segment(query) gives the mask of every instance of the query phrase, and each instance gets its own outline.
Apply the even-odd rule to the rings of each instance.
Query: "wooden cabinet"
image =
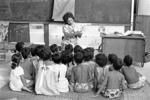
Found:
[[[136,62],[140,63],[139,62],[142,64],[143,67],[145,55],[145,38],[143,37],[137,37],[125,36],[119,37],[121,36],[102,36],[102,50],[107,56],[109,53],[113,53],[117,55],[118,57],[123,59],[125,55],[129,54],[130,55],[133,57],[133,61]]]

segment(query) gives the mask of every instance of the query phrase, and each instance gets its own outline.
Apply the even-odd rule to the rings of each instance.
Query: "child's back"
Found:
[[[24,77],[28,80],[33,80],[34,78],[35,73],[35,69],[34,66],[29,57],[30,53],[30,48],[28,48],[26,47],[22,49],[21,53],[24,59],[24,60],[21,64],[22,69],[23,67],[25,74],[24,72]]]
[[[128,84],[132,84],[135,83],[139,81],[139,75],[135,69],[136,68],[129,66],[131,67],[126,67],[122,68],[122,73],[123,73]]]
[[[90,72],[89,67],[82,63],[83,57],[83,53],[81,52],[79,52],[75,54],[74,57],[75,61],[77,64],[77,66],[75,67],[73,67],[71,77],[71,83],[75,84],[74,85],[74,91],[77,92],[89,92],[87,91],[91,90],[91,83],[92,77]]]
[[[146,78],[138,73],[134,67],[132,65],[132,57],[130,55],[126,55],[124,58],[124,61],[125,67],[122,68],[122,73],[123,73],[128,84],[128,87],[131,88],[135,89],[136,88],[140,88],[144,86]]]
[[[122,63],[121,59],[118,59],[113,65],[114,69],[115,70],[108,72],[102,84],[102,85],[99,89],[97,93],[97,94],[102,93],[102,95],[109,98],[113,98],[120,97],[123,91],[123,89],[127,88],[126,87],[124,82],[125,82],[124,76],[119,72],[120,68],[122,67]]]
[[[68,92],[69,90],[69,83],[66,77],[67,67],[66,65],[61,63],[62,58],[61,54],[57,53],[53,55],[52,59],[54,62],[54,64],[52,66],[56,69],[58,80],[57,89],[58,87],[59,92]]]
[[[118,71],[110,71],[107,76],[108,80],[107,83],[107,89],[120,89],[121,87],[120,86],[122,85],[122,81],[124,78],[124,76]]]
[[[90,78],[89,73],[90,73],[89,69],[86,65],[82,64],[80,64],[75,67],[73,69],[74,76],[76,77],[76,82],[81,83],[87,83],[88,82]]]
[[[24,70],[25,74],[24,72],[24,77],[29,80],[33,80],[34,79],[34,75],[35,69],[33,65],[33,64],[30,59],[25,59],[21,64],[21,66]]]
[[[107,58],[105,54],[100,54],[102,53],[98,54],[95,56],[95,61],[97,64],[95,74],[96,78],[95,76],[96,80],[95,86],[96,84],[95,88],[96,90],[102,85],[102,81],[103,82],[105,77],[108,72],[106,68],[105,69],[107,62]]]
[[[51,61],[49,61],[51,54],[50,50],[48,48],[44,47],[41,50],[41,52],[43,53],[39,54],[40,60],[38,64],[38,71],[36,76],[36,80],[35,89],[36,94],[52,95],[59,95],[59,92],[57,88],[58,80],[58,76],[57,69],[49,63]]]

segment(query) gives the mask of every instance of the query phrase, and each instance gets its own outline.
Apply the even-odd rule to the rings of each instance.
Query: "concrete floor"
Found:
[[[135,67],[137,71],[146,77],[148,82],[150,83],[150,62],[146,62],[148,63],[144,63],[144,67]]]

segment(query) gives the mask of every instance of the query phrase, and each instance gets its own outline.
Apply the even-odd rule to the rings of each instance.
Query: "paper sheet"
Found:
[[[45,44],[44,39],[44,24],[29,24],[30,40],[30,42],[34,44]]]

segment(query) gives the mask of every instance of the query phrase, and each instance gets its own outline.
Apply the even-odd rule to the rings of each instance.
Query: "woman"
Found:
[[[81,27],[78,27],[80,26],[75,23],[75,19],[72,13],[68,12],[65,14],[64,14],[63,18],[65,25],[64,24],[63,29],[64,37],[62,39],[62,45],[63,49],[67,44],[72,44],[74,48],[75,45],[77,45],[77,39],[81,37],[82,36],[82,32],[83,28],[81,30]]]

